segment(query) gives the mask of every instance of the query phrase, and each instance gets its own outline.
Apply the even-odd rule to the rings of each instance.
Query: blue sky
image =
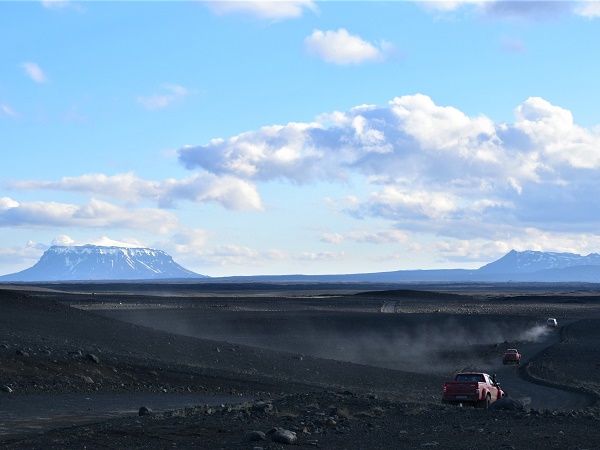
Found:
[[[139,2],[1,1],[0,16],[0,275],[31,267],[51,244],[119,243],[159,248],[189,269],[211,276],[306,273],[354,273],[411,269],[478,268],[513,249],[587,253],[600,252],[600,95],[597,82],[600,71],[600,2],[445,2],[399,1]]]

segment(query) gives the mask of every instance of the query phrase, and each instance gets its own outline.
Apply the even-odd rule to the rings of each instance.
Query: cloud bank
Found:
[[[571,111],[534,96],[515,107],[513,122],[495,122],[484,114],[469,116],[455,107],[439,105],[424,94],[396,97],[383,106],[361,104],[349,110],[320,115],[311,122],[267,126],[227,138],[216,138],[204,145],[184,147],[178,150],[178,162],[193,172],[189,177],[156,181],[142,179],[131,173],[113,175],[91,174],[51,181],[32,180],[4,182],[5,187],[18,191],[35,190],[59,190],[90,196],[88,203],[22,202],[10,197],[0,198],[0,227],[53,228],[114,228],[146,231],[172,235],[157,246],[200,260],[231,265],[286,258],[301,261],[325,261],[345,258],[345,251],[298,252],[286,254],[279,250],[255,250],[245,246],[218,244],[208,249],[209,231],[183,227],[169,210],[180,202],[213,203],[231,211],[265,211],[259,188],[271,182],[288,183],[296,187],[318,183],[322,202],[338,213],[377,227],[351,230],[322,229],[314,238],[334,247],[350,242],[362,245],[402,244],[406,248],[437,254],[449,261],[489,260],[489,255],[502,255],[512,248],[578,252],[600,246],[597,230],[600,223],[596,212],[600,207],[600,128],[587,128],[577,125]],[[326,186],[341,185],[349,194],[333,199]],[[428,237],[417,243],[416,236]],[[157,207],[144,207],[153,202]]]
[[[17,190],[53,190],[74,192],[117,199],[133,204],[148,200],[155,202],[161,207],[165,208],[172,207],[178,202],[184,200],[200,203],[210,202],[219,204],[227,209],[236,210],[262,210],[263,206],[255,185],[235,177],[229,176],[220,177],[207,173],[198,173],[182,180],[168,179],[161,181],[153,181],[140,179],[132,173],[125,173],[112,176],[101,174],[89,174],[76,177],[65,177],[58,181],[48,181],[30,180],[7,182],[6,187]]]
[[[462,239],[484,238],[497,239],[528,227],[555,232],[574,230],[593,232],[599,224],[596,212],[600,204],[600,188],[595,180],[600,176],[600,133],[576,125],[571,112],[538,97],[531,97],[514,110],[514,123],[495,123],[484,115],[470,117],[454,107],[437,105],[427,96],[419,94],[395,98],[386,106],[361,105],[345,112],[322,115],[313,122],[264,127],[225,139],[215,139],[204,145],[179,149],[179,161],[190,170],[202,169],[218,176],[228,176],[256,183],[271,180],[284,179],[297,184],[320,182],[345,182],[359,174],[371,187],[371,193],[360,198],[337,199],[337,207],[356,218],[375,217],[392,221],[396,229],[426,232]]]
[[[87,228],[123,228],[135,230],[142,230],[160,233],[167,233],[177,227],[179,221],[173,214],[159,209],[145,208],[134,209],[122,207],[94,199],[83,205],[53,202],[19,202],[7,197],[1,197],[0,202],[0,227],[17,227],[42,229],[47,228],[74,227]]]

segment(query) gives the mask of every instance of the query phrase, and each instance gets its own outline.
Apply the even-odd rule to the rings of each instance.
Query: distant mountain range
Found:
[[[511,251],[503,257],[476,270],[456,269],[426,270],[403,270],[388,272],[318,275],[283,275],[237,276],[213,278],[190,271],[175,262],[172,257],[160,250],[144,248],[92,245],[77,246],[51,246],[35,265],[20,272],[0,277],[0,282],[82,281],[90,280],[105,281],[187,279],[214,281],[279,282],[482,282],[600,282],[600,255],[595,253],[583,256],[577,254],[531,251]]]
[[[19,282],[40,281],[111,280],[181,279],[186,278],[207,278],[182,267],[174,261],[172,257],[160,250],[146,248],[84,245],[82,246],[52,246],[46,251],[35,265],[20,272],[0,277],[0,282],[13,281]]]
[[[586,256],[582,256],[577,254],[533,251],[525,251],[519,252],[512,250],[503,257],[476,270],[456,269],[422,270],[404,270],[372,273],[333,275],[288,275],[272,276],[228,277],[228,280],[309,282],[366,282],[383,283],[406,282],[587,282],[596,283],[600,282],[600,255],[593,253]]]

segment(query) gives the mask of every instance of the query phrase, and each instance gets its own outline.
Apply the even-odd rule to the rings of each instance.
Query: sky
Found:
[[[49,246],[110,242],[161,249],[189,270],[209,276],[364,273],[411,269],[478,268],[501,257],[512,249],[586,254],[600,252],[600,2],[520,1],[269,1],[196,1],[0,1],[0,276],[33,266]]]

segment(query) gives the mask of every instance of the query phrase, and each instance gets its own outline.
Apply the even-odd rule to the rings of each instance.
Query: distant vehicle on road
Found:
[[[506,350],[503,356],[503,364],[507,364],[511,363],[520,364],[521,356],[521,355],[517,349],[512,348]]]
[[[492,403],[506,395],[495,380],[495,375],[491,376],[485,373],[475,372],[460,372],[455,375],[453,380],[444,382],[442,399],[442,403],[447,404],[472,404],[473,406],[487,409]]]
[[[557,320],[554,318],[548,318],[546,322],[547,326],[550,327],[556,328],[557,326]]]

